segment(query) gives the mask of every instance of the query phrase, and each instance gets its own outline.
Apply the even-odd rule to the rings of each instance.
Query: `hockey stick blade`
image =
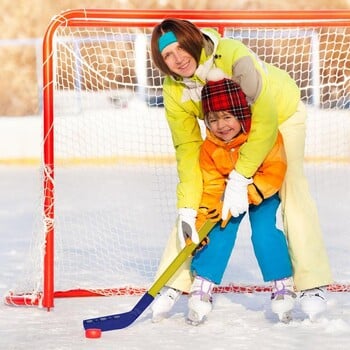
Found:
[[[99,329],[102,331],[107,331],[121,329],[125,328],[132,324],[148,307],[151,304],[158,293],[186,260],[190,256],[197,246],[197,244],[192,243],[181,250],[181,251],[162,274],[141,298],[131,311],[123,313],[110,315],[89,319],[83,320],[83,325],[85,330],[90,329]],[[209,221],[207,221],[198,232],[200,241],[207,236],[216,223]]]

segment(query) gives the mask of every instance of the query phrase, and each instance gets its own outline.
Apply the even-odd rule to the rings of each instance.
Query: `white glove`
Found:
[[[182,249],[186,246],[186,242],[189,238],[193,243],[198,244],[199,242],[199,238],[198,233],[195,226],[197,211],[191,208],[180,208],[178,211],[178,236],[180,243],[181,249]]]
[[[253,182],[252,178],[246,178],[234,170],[230,174],[227,181],[226,188],[224,194],[223,206],[222,211],[222,220],[224,221],[228,218],[229,211],[233,217],[237,217],[247,211],[249,206],[248,199],[248,191],[247,186]]]

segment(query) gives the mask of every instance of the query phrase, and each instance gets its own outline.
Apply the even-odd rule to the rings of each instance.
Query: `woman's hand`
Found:
[[[195,225],[196,223],[197,211],[191,208],[180,208],[178,212],[178,236],[180,243],[181,249],[192,242],[198,245],[199,241],[199,237]]]

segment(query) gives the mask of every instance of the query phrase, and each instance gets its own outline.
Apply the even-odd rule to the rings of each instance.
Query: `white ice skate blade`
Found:
[[[310,321],[314,322],[322,315],[327,311],[327,304],[323,302],[314,302],[308,301],[308,303],[302,303],[302,311],[307,315],[310,320]]]
[[[193,326],[197,326],[203,323],[205,319],[205,316],[203,316],[201,317],[198,313],[193,310],[189,310],[188,316],[186,320],[186,323],[191,325]]]
[[[326,311],[325,309],[324,311],[315,313],[311,313],[307,314],[308,318],[309,318],[310,322],[318,322],[324,315]]]
[[[281,322],[286,324],[290,323],[293,319],[292,315],[292,311],[290,311],[292,310],[288,311],[278,315],[278,317],[280,321]]]
[[[152,319],[152,323],[158,323],[169,317],[169,313],[167,312],[163,313],[161,313],[154,315],[153,313]]]

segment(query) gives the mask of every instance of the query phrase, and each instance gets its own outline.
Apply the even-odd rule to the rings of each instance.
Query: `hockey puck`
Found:
[[[86,329],[85,332],[85,337],[88,338],[100,338],[102,333],[101,330],[102,329],[93,328],[89,328],[91,329]]]

